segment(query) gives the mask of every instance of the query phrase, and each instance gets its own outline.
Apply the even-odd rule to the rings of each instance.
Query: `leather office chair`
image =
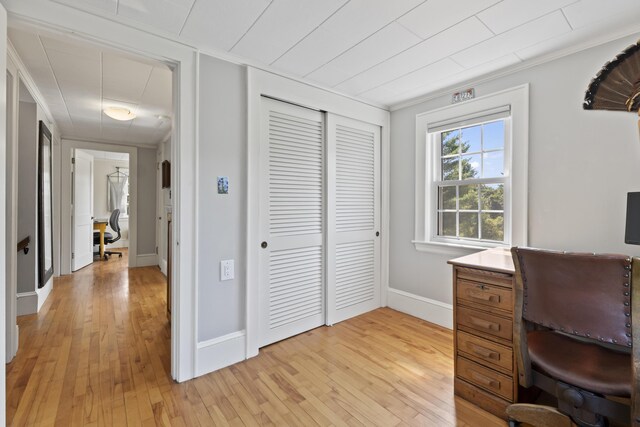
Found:
[[[537,426],[606,426],[609,421],[618,424],[640,426],[640,397],[638,392],[640,369],[640,292],[632,293],[632,283],[640,285],[640,259],[619,255],[601,255],[582,253],[569,253],[523,248],[512,248],[516,277],[514,316],[514,345],[520,386],[527,387],[535,386],[558,398],[558,409],[536,405],[514,404],[507,409],[511,427],[521,422]]]
[[[104,241],[105,245],[112,244],[119,240],[121,237],[121,230],[119,224],[120,209],[114,209],[110,215],[109,224],[110,228],[114,230],[118,234],[114,237],[111,233],[107,232],[104,233]],[[121,259],[122,255],[122,252],[114,251],[110,251],[104,250],[104,256],[107,260],[110,255],[118,254]],[[100,244],[100,232],[94,232],[93,239],[94,246]],[[94,252],[94,255],[99,255],[99,252]]]

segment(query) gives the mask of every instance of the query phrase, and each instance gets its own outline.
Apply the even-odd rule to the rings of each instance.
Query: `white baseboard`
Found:
[[[197,343],[196,370],[195,374],[197,377],[223,368],[246,359],[246,341],[245,337],[246,333],[242,330],[227,335],[203,342]]]
[[[17,314],[18,316],[37,313],[38,309],[38,295],[35,291],[32,292],[17,293]]]
[[[167,274],[167,261],[163,259],[161,259],[160,262],[160,268],[162,273],[166,276]]]
[[[141,255],[137,255],[136,260],[136,266],[138,267],[151,266],[157,266],[158,264],[158,255],[156,254],[145,254]]]
[[[388,307],[419,318],[426,321],[451,329],[453,328],[453,309],[452,305],[420,296],[396,289],[388,288]]]
[[[53,285],[53,278],[51,278],[44,287],[37,289],[36,291],[30,292],[17,293],[17,316],[37,313],[41,308],[51,292]]]
[[[53,278],[51,278],[45,285],[45,286],[36,290],[37,295],[38,293],[37,306],[37,311],[39,311],[48,297],[53,287]]]

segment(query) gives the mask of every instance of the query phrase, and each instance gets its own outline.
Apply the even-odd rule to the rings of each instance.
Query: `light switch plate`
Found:
[[[221,281],[230,280],[234,279],[234,260],[223,260],[221,261],[220,262],[220,279]]]

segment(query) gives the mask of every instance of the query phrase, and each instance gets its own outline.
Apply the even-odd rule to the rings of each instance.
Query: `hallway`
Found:
[[[166,280],[156,267],[126,269],[127,254],[123,258],[113,257],[107,262],[96,262],[74,274],[56,279],[52,293],[39,314],[20,317],[20,351],[7,369],[8,425],[93,425],[104,426],[147,425],[184,426],[323,425],[505,426],[504,422],[453,395],[452,332],[390,309],[383,308],[329,327],[322,327],[263,348],[259,356],[179,385],[170,378],[169,327],[166,315]]]
[[[154,417],[154,410],[162,407],[163,392],[171,390],[169,338],[169,326],[166,314],[166,279],[155,266],[128,270],[126,251],[123,257],[112,256],[108,262],[97,261],[76,273],[54,279],[54,290],[38,315],[19,316],[20,344],[18,355],[7,367],[7,408],[8,422],[13,425],[38,424],[80,425],[96,422],[106,425],[125,425],[127,419],[132,422]]]

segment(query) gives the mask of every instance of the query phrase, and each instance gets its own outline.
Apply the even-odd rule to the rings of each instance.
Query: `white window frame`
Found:
[[[418,251],[458,253],[461,249],[480,249],[496,247],[508,247],[516,245],[527,246],[527,206],[528,194],[527,190],[528,164],[528,104],[529,86],[527,84],[470,100],[416,115],[415,236],[413,242]],[[507,106],[511,113],[505,120],[505,147],[504,191],[505,199],[504,213],[505,239],[503,243],[479,240],[438,236],[437,219],[437,184],[440,180],[439,149],[438,142],[443,123],[464,123],[467,118],[470,125],[486,121],[487,113]],[[483,179],[473,180],[481,183]],[[437,124],[439,129],[435,130]]]

